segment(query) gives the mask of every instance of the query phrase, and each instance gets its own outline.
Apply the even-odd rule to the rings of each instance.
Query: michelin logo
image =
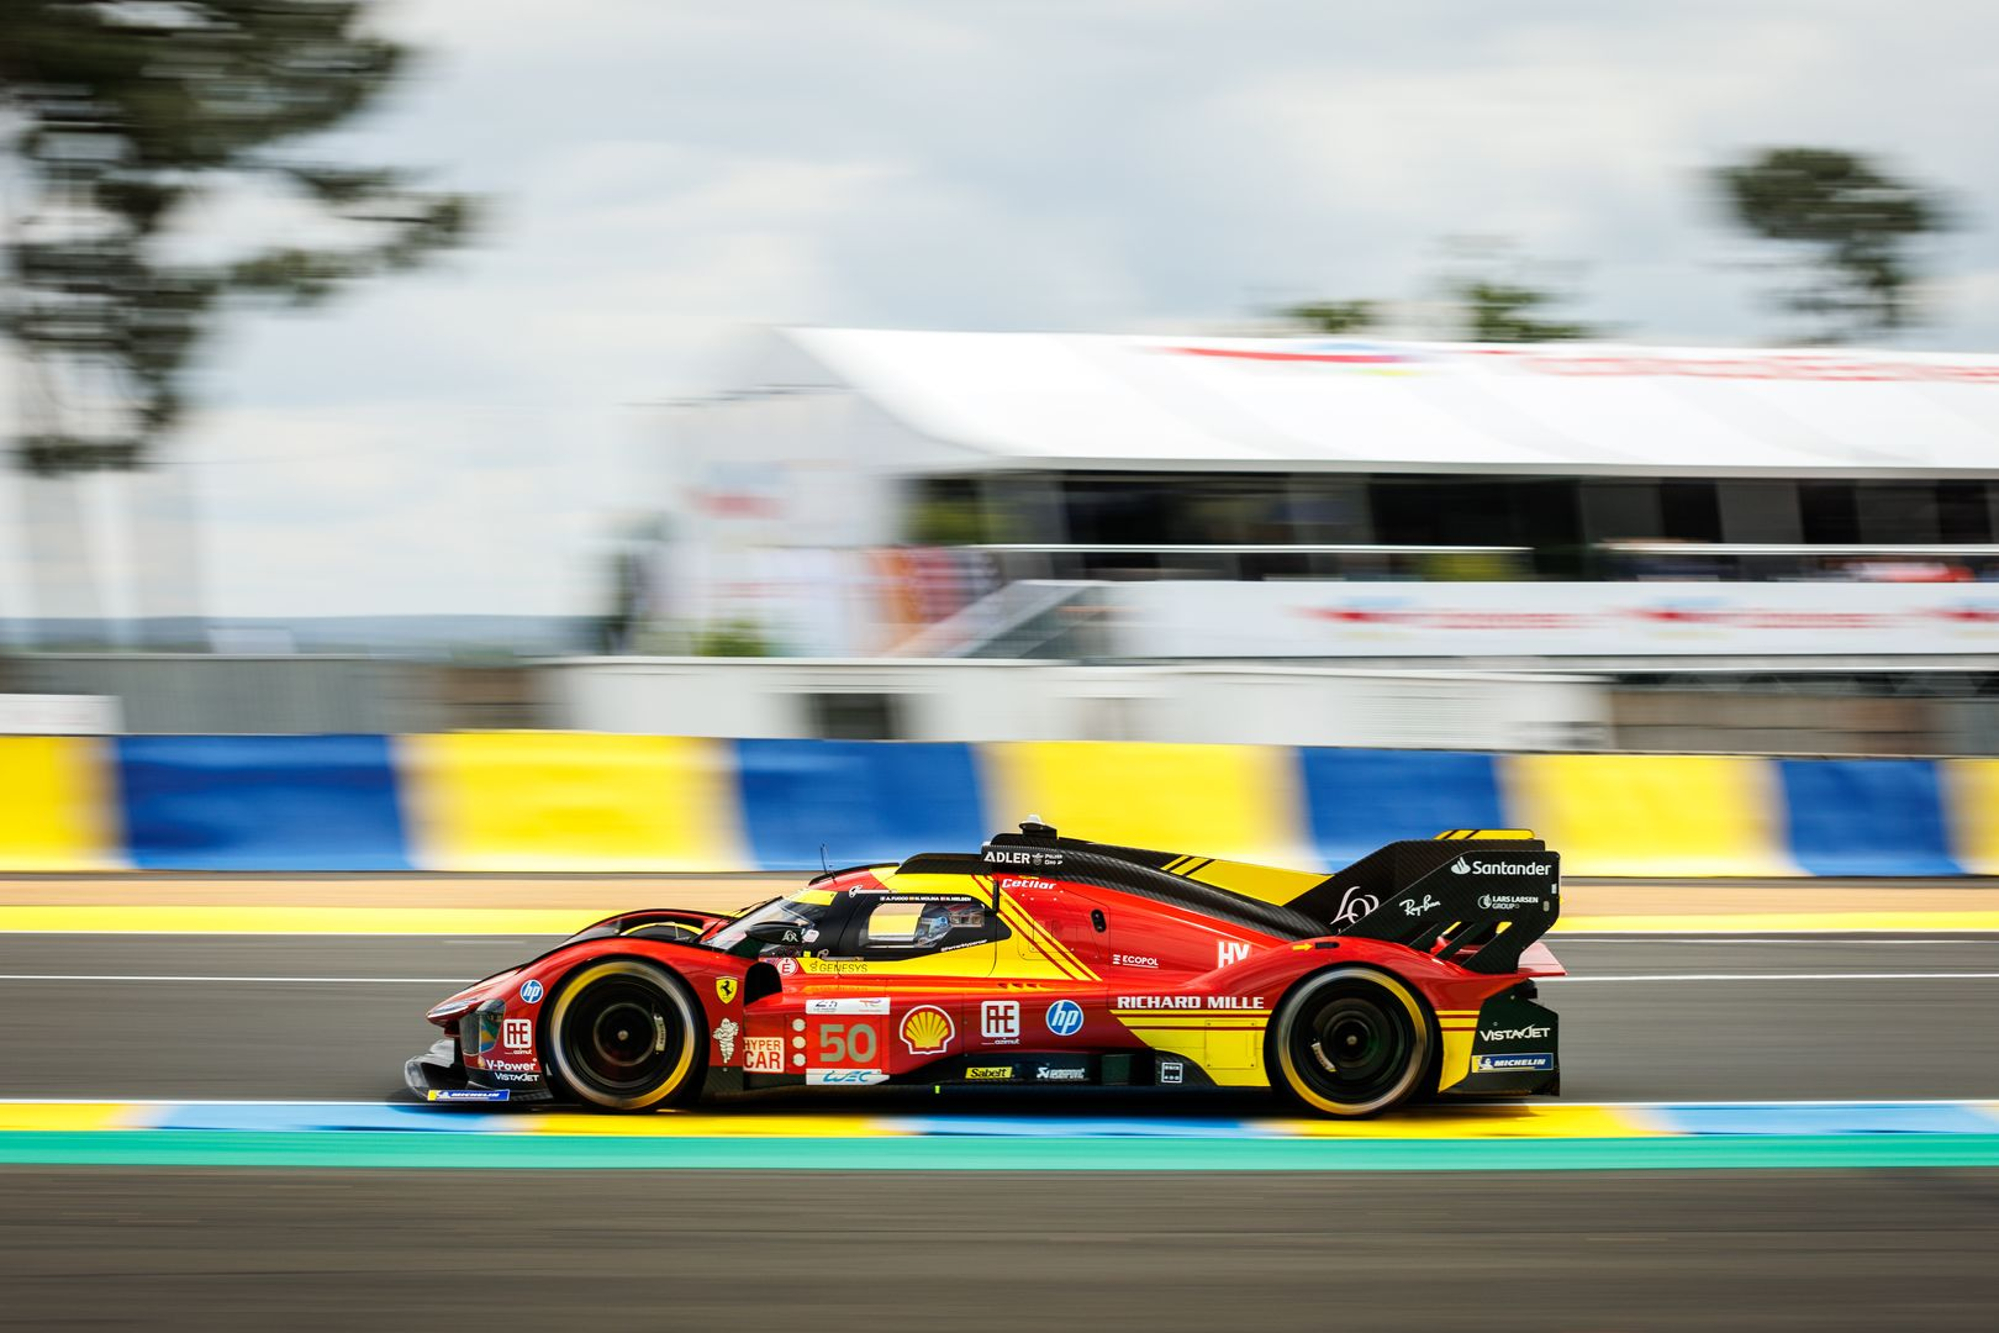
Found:
[[[1511,876],[1546,875],[1553,872],[1553,863],[1500,862],[1471,859],[1461,856],[1451,866],[1452,873],[1460,875],[1467,874],[1503,875]]]
[[[1550,1053],[1530,1053],[1514,1055],[1478,1055],[1473,1058],[1472,1073],[1531,1071],[1552,1071],[1555,1067],[1554,1056]]]

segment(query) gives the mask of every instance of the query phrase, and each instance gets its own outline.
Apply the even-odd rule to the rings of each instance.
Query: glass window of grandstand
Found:
[[[1396,579],[1471,581],[1573,576],[1577,538],[1576,482],[1560,478],[1447,475],[1385,476],[1369,477],[1367,492],[1373,540],[1379,549],[1371,572],[1351,575]]]

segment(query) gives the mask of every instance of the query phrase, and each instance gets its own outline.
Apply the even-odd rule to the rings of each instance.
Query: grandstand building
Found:
[[[740,593],[744,558],[796,567],[849,553],[940,549],[995,587],[1024,580],[1556,582],[1649,581],[1972,581],[1999,570],[1999,357],[1877,351],[1670,349],[1578,344],[1517,345],[790,329],[766,334],[731,392],[677,410],[670,451],[684,567]]]

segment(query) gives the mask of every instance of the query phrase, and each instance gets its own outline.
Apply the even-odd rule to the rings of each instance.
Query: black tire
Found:
[[[1265,1052],[1270,1081],[1321,1114],[1345,1117],[1369,1116],[1390,1109],[1420,1092],[1432,1063],[1433,1026],[1421,1001],[1404,983],[1388,974],[1364,968],[1342,966],[1309,977],[1286,996],[1272,1025]]]
[[[545,1046],[552,1071],[578,1100],[608,1111],[638,1111],[681,1103],[692,1097],[701,1085],[707,1057],[707,1034],[702,1012],[680,980],[664,968],[635,958],[609,958],[586,964],[566,982],[552,1002],[545,1024]]]

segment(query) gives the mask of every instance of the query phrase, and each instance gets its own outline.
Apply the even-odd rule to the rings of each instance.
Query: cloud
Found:
[[[322,314],[247,317],[218,345],[207,385],[214,408],[187,433],[191,459],[263,450],[255,466],[199,461],[218,611],[328,609],[588,610],[598,532],[648,497],[638,405],[716,385],[716,346],[744,321],[1092,330],[1228,323],[1295,296],[1420,298],[1448,234],[1510,235],[1527,254],[1576,265],[1580,312],[1641,339],[1757,341],[1780,329],[1700,185],[1702,170],[1767,143],[1827,143],[1872,151],[1957,192],[1968,224],[1938,245],[1939,321],[1911,343],[1974,349],[1999,344],[1999,194],[1983,132],[1999,108],[1999,9],[1978,3],[1782,0],[1766,3],[1306,6],[1272,0],[1028,0],[995,7],[898,0],[772,0],[740,7],[641,0],[414,0],[382,9],[384,25],[426,48],[415,76],[326,152],[435,168],[438,184],[490,194],[493,220],[481,242],[432,271],[366,287]]]

